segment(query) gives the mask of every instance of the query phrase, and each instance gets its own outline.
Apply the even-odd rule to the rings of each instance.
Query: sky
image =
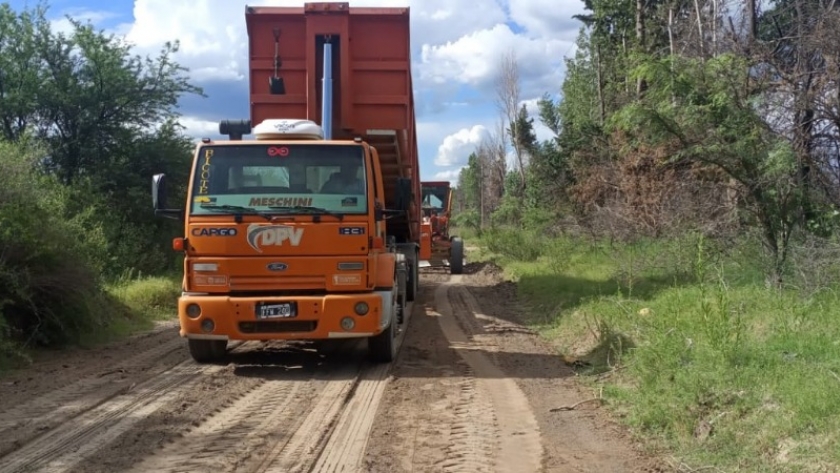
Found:
[[[411,50],[421,179],[456,181],[459,172],[480,140],[497,126],[500,112],[495,104],[494,80],[498,75],[499,58],[512,49],[519,62],[523,101],[534,115],[538,139],[548,139],[552,133],[538,122],[535,101],[545,93],[558,97],[565,69],[564,58],[573,56],[580,23],[571,16],[583,12],[583,2],[579,0],[350,0],[350,6],[409,6],[411,14]],[[105,31],[122,35],[135,46],[137,53],[154,55],[165,41],[180,39],[177,61],[190,69],[191,82],[203,88],[207,97],[185,96],[179,103],[180,120],[190,137],[224,138],[218,134],[218,122],[223,119],[248,118],[247,34],[245,28],[245,5],[301,6],[302,0],[51,0],[49,14],[56,28],[69,28],[65,15],[90,22]],[[36,4],[33,0],[10,0],[13,9]]]

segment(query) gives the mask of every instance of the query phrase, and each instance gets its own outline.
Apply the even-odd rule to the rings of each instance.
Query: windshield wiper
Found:
[[[342,222],[344,215],[335,213],[323,208],[310,206],[269,206],[268,208],[272,210],[277,210],[291,212],[300,212],[314,215],[313,221],[316,223],[320,222],[320,215],[328,215],[336,218]]]
[[[200,207],[207,210],[216,212],[233,213],[237,223],[241,223],[241,218],[243,214],[258,215],[270,221],[272,216],[253,208],[241,206],[231,205],[205,204],[201,204]]]

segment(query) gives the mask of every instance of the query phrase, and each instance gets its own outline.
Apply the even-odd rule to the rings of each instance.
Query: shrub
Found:
[[[0,160],[3,164],[3,171],[0,175],[0,287],[0,309],[5,326],[0,336],[20,342],[50,345],[71,341],[94,326],[102,323],[97,306],[104,299],[99,276],[104,260],[91,264],[92,256],[99,254],[104,246],[101,231],[90,217],[94,210],[78,213],[69,218],[65,213],[70,206],[70,192],[53,179],[36,173],[33,165],[41,155],[41,148],[30,145],[14,145],[0,142]]]
[[[546,242],[545,238],[537,232],[529,230],[523,230],[508,228],[498,228],[493,230],[485,232],[483,238],[489,250],[494,253],[503,257],[516,261],[521,261],[525,262],[534,261],[543,254]]]

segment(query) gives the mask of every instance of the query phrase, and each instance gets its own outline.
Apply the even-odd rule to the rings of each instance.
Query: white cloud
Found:
[[[463,128],[456,132],[444,138],[442,144],[439,146],[437,155],[434,161],[435,165],[445,167],[465,164],[470,154],[482,140],[488,135],[488,131],[486,127],[482,125],[475,125],[470,128]]]
[[[543,141],[549,140],[555,137],[554,132],[539,121],[537,116],[534,121],[534,127],[535,135],[538,141],[542,142]]]
[[[564,56],[572,49],[573,43],[564,40],[547,38],[532,38],[525,35],[517,34],[505,24],[497,24],[491,28],[473,31],[452,42],[436,45],[424,44],[422,48],[419,80],[442,85],[453,81],[481,88],[487,88],[497,76],[500,58],[511,49],[515,52],[519,66],[523,92],[527,94],[543,92],[559,88],[560,81],[564,68]]]
[[[133,11],[134,23],[121,25],[116,29],[140,50],[149,52],[158,50],[165,42],[177,39],[181,43],[177,59],[180,64],[189,68],[192,81],[200,83],[207,82],[244,80],[247,73],[247,33],[245,27],[245,2],[200,0],[188,2],[174,2],[170,0],[135,0]],[[254,6],[270,3],[264,0],[255,0],[248,3]]]
[[[539,108],[538,103],[541,97],[536,97],[538,98],[534,98],[520,101],[519,106],[525,105],[527,112],[532,116],[538,116],[539,112]]]
[[[115,12],[84,9],[68,9],[60,12],[60,16],[51,20],[50,23],[53,31],[68,34],[72,32],[74,27],[65,15],[69,16],[75,20],[84,24],[89,22],[94,25],[96,25],[106,20],[114,18],[118,16]]]
[[[400,0],[361,0],[351,2],[351,7],[364,6],[371,6],[410,7],[411,21],[411,39],[413,48],[418,49],[421,44],[436,44],[454,40],[458,38],[466,31],[487,28],[507,20],[507,15],[498,1],[494,0],[416,0],[412,1]],[[283,4],[302,4],[303,2],[288,1]]]
[[[542,98],[540,97],[521,101],[520,106],[524,104],[529,115],[533,120],[533,126],[536,137],[540,142],[554,138],[554,132],[542,123],[539,116],[539,112],[538,101]]]
[[[585,6],[582,0],[510,0],[509,5],[511,19],[526,29],[531,36],[544,37],[569,41],[574,41],[582,24],[581,22],[573,18],[574,15],[585,13]]]
[[[257,0],[245,1],[195,0],[188,2],[174,2],[170,0],[134,0],[133,23],[120,25],[116,30],[143,51],[157,51],[164,42],[177,38],[180,42],[179,63],[190,68],[192,79],[197,82],[244,80],[247,75],[247,33],[245,29],[245,5],[303,6],[304,0]],[[403,0],[363,0],[351,3],[353,7],[380,6],[411,8],[411,32],[413,49],[419,49],[422,44],[435,44],[456,39],[465,31],[489,27],[506,19],[505,12],[495,0],[475,0],[470,3],[458,3],[448,0],[407,1]],[[482,11],[479,16],[474,11]]]
[[[179,118],[179,122],[185,129],[184,134],[192,138],[197,139],[203,138],[205,137],[214,138],[222,136],[219,132],[219,122],[214,122],[187,116],[184,116]]]
[[[456,169],[447,170],[438,172],[434,175],[434,180],[446,181],[450,181],[450,183],[455,184],[457,181],[463,166]]]

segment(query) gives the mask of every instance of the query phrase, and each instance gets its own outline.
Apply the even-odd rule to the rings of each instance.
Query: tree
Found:
[[[68,17],[72,28],[69,33],[55,32],[46,18],[47,7],[42,4],[16,14],[7,3],[0,7],[0,139],[19,143],[37,141],[44,151],[34,164],[68,188],[61,191],[77,197],[70,204],[55,207],[68,220],[81,213],[97,215],[109,242],[108,254],[94,257],[111,258],[105,267],[118,272],[127,266],[153,273],[167,267],[177,257],[167,249],[169,236],[177,230],[177,223],[154,219],[148,207],[149,178],[153,172],[163,170],[186,181],[192,144],[177,124],[176,104],[184,93],[204,94],[201,89],[190,84],[186,76],[187,70],[173,60],[178,43],[167,43],[156,57],[143,57],[133,54],[131,44]]]
[[[32,10],[16,14],[8,3],[1,3],[0,8],[0,138],[10,141],[16,141],[24,136],[28,128],[37,121],[39,112],[38,99],[43,79],[43,68],[38,51],[39,45],[44,44],[44,33],[49,31],[49,24],[45,17],[46,9],[41,5]]]
[[[79,175],[91,172],[116,157],[113,153],[125,131],[136,132],[154,127],[168,118],[176,116],[174,109],[180,96],[185,93],[204,94],[200,88],[190,85],[183,74],[186,70],[172,60],[172,56],[178,49],[178,43],[166,43],[156,59],[131,56],[130,46],[123,41],[97,32],[89,25],[83,25],[71,19],[74,30],[69,36],[47,32],[41,33],[46,41],[39,46],[40,59],[45,65],[46,87],[42,90],[39,111],[41,136],[50,143],[53,153],[47,167],[69,184]]]
[[[746,81],[749,70],[745,60],[732,54],[723,54],[707,61],[683,58],[651,59],[637,69],[636,74],[644,78],[651,86],[645,100],[629,105],[613,117],[610,125],[633,136],[641,143],[660,144],[676,141],[680,150],[662,164],[694,163],[714,168],[737,182],[744,196],[746,210],[752,214],[754,222],[761,231],[761,240],[771,256],[771,266],[767,279],[780,286],[792,236],[800,224],[805,196],[804,189],[798,184],[795,154],[791,145],[768,128],[751,104],[752,96],[739,86]],[[675,77],[671,71],[680,71]]]
[[[507,135],[512,146],[517,164],[520,177],[519,191],[523,191],[526,185],[525,172],[525,155],[527,151],[522,145],[522,140],[519,136],[524,130],[519,130],[518,112],[521,95],[521,87],[518,60],[514,51],[511,50],[501,56],[499,63],[499,70],[496,82],[496,100],[505,124],[506,132],[502,139]]]

